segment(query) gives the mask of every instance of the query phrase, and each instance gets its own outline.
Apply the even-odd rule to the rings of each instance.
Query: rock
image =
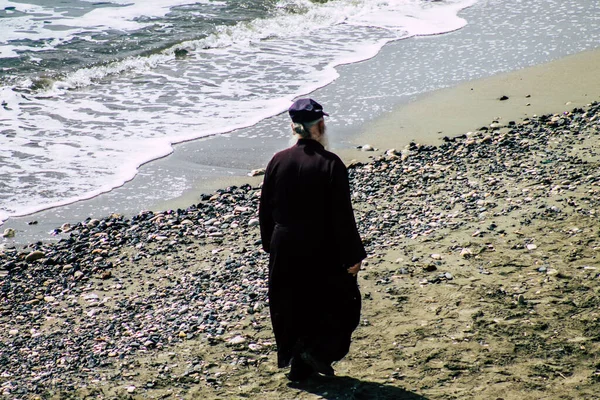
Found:
[[[442,255],[441,254],[433,253],[435,254],[431,254],[430,257],[435,260],[440,260],[442,259]]]
[[[453,275],[451,273],[447,272],[444,275],[445,279],[450,280],[454,279],[453,278]]]
[[[361,147],[361,150],[366,152],[370,152],[375,150],[374,147],[368,144],[366,144]]]
[[[33,251],[26,256],[25,259],[26,262],[32,262],[40,259],[45,257],[45,256],[44,252],[40,251]]]
[[[14,336],[18,335],[19,332],[18,329],[12,329],[8,331],[8,333],[10,336]]]
[[[56,298],[52,296],[44,296],[44,301],[48,303],[51,303],[56,301]]]
[[[4,230],[4,232],[2,236],[5,238],[13,238],[15,235],[15,230],[11,228],[8,228]]]
[[[255,218],[248,220],[248,226],[252,227],[257,226],[260,224],[259,219]]]
[[[463,248],[461,251],[460,255],[464,258],[469,258],[473,255],[472,251],[468,248]]]
[[[249,350],[250,350],[254,352],[259,352],[263,347],[261,345],[253,343],[252,343],[248,345]]]
[[[243,336],[239,335],[236,336],[228,340],[227,343],[231,345],[239,345],[245,343],[247,340]]]
[[[259,169],[257,169],[251,170],[251,171],[248,175],[253,177],[256,176],[260,176],[265,174],[265,169],[263,168]]]
[[[509,97],[505,95],[501,96],[499,99],[500,101],[504,101],[509,99]]]
[[[175,57],[179,59],[179,58],[183,58],[188,55],[189,51],[185,49],[177,48],[179,49],[175,49],[174,52]]]
[[[531,243],[529,244],[527,244],[526,247],[528,250],[533,250],[537,249],[537,246],[535,244]]]

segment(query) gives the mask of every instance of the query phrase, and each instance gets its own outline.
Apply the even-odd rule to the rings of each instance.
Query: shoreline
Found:
[[[429,110],[431,126],[444,126],[452,114],[460,124],[470,120],[476,125],[434,145],[427,142],[390,146],[391,134],[380,141],[381,152],[347,151],[368,161],[350,168],[355,213],[369,256],[359,277],[363,303],[362,317],[349,356],[335,366],[339,378],[313,381],[299,388],[287,385],[283,370],[276,368],[266,295],[267,256],[261,251],[256,216],[259,190],[254,184],[223,191],[187,209],[138,213],[130,219],[114,216],[72,225],[68,240],[54,244],[32,243],[24,250],[0,249],[0,278],[5,288],[0,313],[0,343],[6,357],[0,384],[3,395],[51,398],[112,397],[250,398],[279,399],[353,398],[368,394],[373,398],[456,398],[524,400],[564,395],[573,398],[593,398],[600,373],[597,364],[600,278],[598,220],[600,214],[599,189],[600,104],[580,106],[577,86],[570,86],[563,66],[544,78],[562,77],[566,98],[550,98],[559,109],[524,118],[500,108],[521,97],[483,80],[472,83],[475,95],[485,93],[483,104],[493,108],[494,119],[481,123],[472,112],[434,113],[447,97],[473,101],[463,86],[433,94],[406,107]],[[497,78],[508,88],[511,78],[524,91],[535,78],[534,67]],[[597,63],[583,68],[577,79],[588,80],[598,102]],[[585,65],[587,57],[600,57],[599,51],[539,67],[544,71],[558,65]],[[400,119],[385,126],[399,128],[406,118],[396,112],[387,117]],[[518,103],[512,112],[520,113],[526,107]],[[381,154],[392,146],[397,154]],[[531,106],[539,91],[531,91]]]
[[[591,102],[600,100],[600,81],[593,77],[600,75],[600,48],[568,56],[554,61],[467,82],[451,87],[424,94],[365,125],[343,148],[331,148],[347,165],[358,162],[366,163],[392,149],[400,151],[412,142],[429,145],[440,145],[446,136],[452,137],[472,131],[496,121],[505,125],[510,121],[551,113],[557,113],[585,106]],[[263,181],[261,177],[238,176],[225,180],[225,184],[219,185],[219,178],[198,190],[191,190],[177,198],[157,204],[152,210],[157,211],[180,208],[192,204],[204,194],[233,185],[250,184],[254,186]],[[357,146],[371,145],[376,151],[360,151]],[[447,105],[456,98],[460,99],[460,107]],[[503,96],[508,96],[508,100],[498,100]]]

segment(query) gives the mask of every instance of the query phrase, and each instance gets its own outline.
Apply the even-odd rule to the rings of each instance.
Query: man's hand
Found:
[[[360,270],[361,269],[362,261],[354,265],[347,269],[348,273],[354,276],[356,276]]]

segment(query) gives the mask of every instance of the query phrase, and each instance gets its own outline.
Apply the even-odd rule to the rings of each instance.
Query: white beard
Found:
[[[322,145],[326,150],[329,150],[329,137],[327,133],[327,128],[325,127],[323,132],[319,139],[315,140]],[[294,135],[290,138],[289,145],[290,147],[295,145],[300,138],[301,140],[301,136],[297,134],[292,134]]]
[[[320,137],[317,141],[327,150],[329,150],[329,137],[327,133],[327,129],[325,128],[323,131],[321,136]]]

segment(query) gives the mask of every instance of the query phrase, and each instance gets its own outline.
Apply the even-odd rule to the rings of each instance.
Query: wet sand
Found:
[[[130,221],[117,216],[72,227],[72,240],[59,249],[50,244],[32,245],[24,251],[5,249],[0,257],[3,289],[0,338],[2,346],[0,389],[8,398],[98,398],[415,399],[595,399],[600,378],[600,330],[599,190],[600,105],[592,103],[600,99],[600,51],[568,57],[557,62],[475,82],[428,95],[373,124],[357,144],[368,143],[383,150],[395,148],[395,153],[342,151],[345,161],[361,160],[350,169],[356,215],[369,255],[359,279],[363,298],[362,322],[355,333],[350,355],[335,366],[338,378],[318,378],[302,385],[290,385],[277,367],[265,296],[266,257],[260,250],[255,219],[258,188],[255,184],[218,194],[185,211],[145,213]],[[405,128],[415,133],[413,144],[395,142],[394,133]]]

